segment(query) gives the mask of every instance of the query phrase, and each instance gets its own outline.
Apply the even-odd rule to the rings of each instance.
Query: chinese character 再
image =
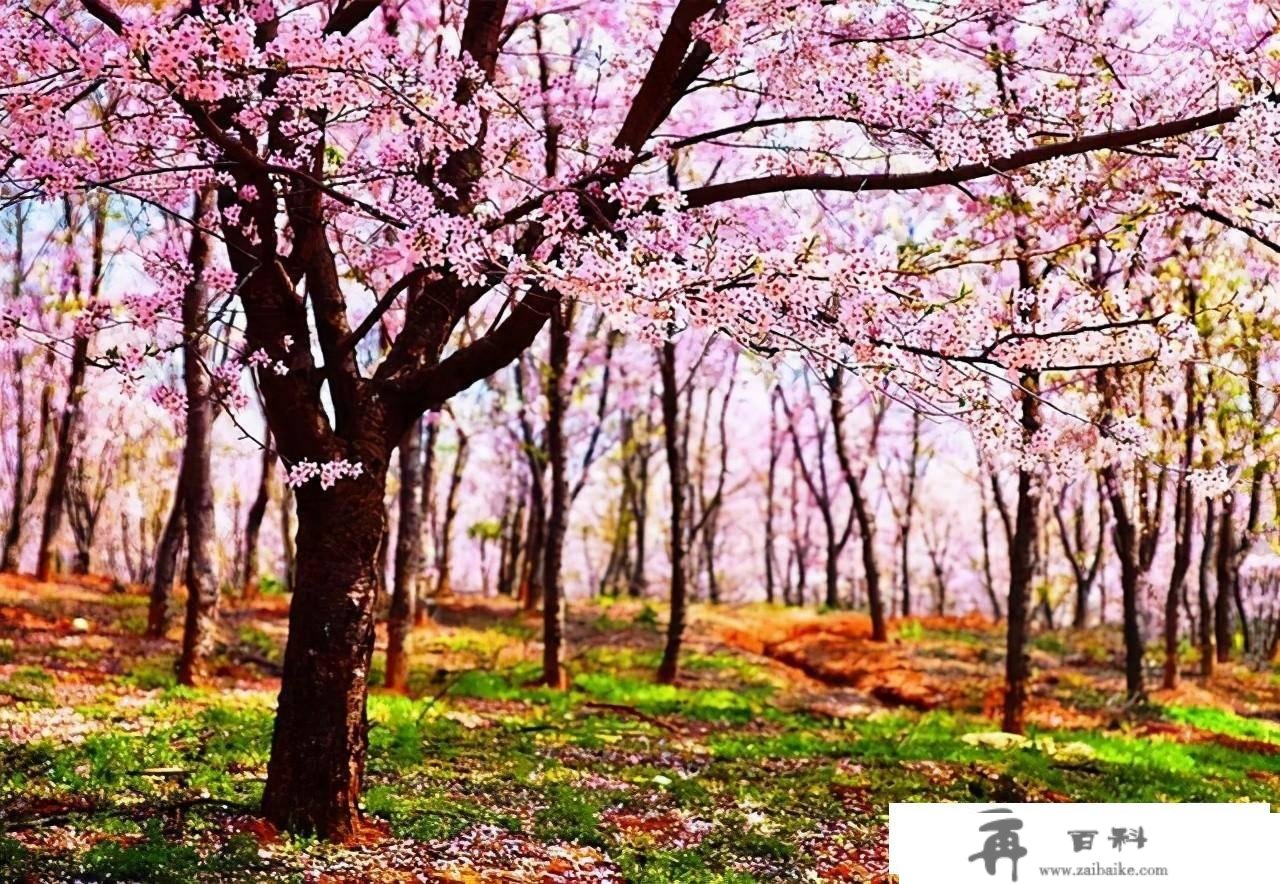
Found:
[[[988,875],[995,875],[997,861],[1002,858],[1009,858],[1012,863],[1012,881],[1017,882],[1017,864],[1019,859],[1027,855],[1027,850],[1020,845],[1019,837],[1016,833],[1024,824],[1016,818],[1005,818],[991,821],[979,827],[979,831],[993,833],[986,840],[983,850],[969,857],[970,862],[982,858]],[[1009,809],[998,808],[983,813],[1011,813]]]
[[[1139,850],[1148,842],[1142,826],[1136,829],[1128,829],[1120,827],[1111,829],[1110,841],[1113,847],[1118,850],[1122,849],[1124,844],[1129,843],[1135,844]]]
[[[1073,841],[1073,851],[1078,852],[1092,850],[1094,838],[1098,834],[1098,830],[1074,830],[1068,832]]]

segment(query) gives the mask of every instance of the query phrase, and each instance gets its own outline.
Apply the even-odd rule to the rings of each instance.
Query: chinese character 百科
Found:
[[[982,858],[988,875],[996,875],[996,862],[1002,858],[1009,858],[1012,863],[1012,881],[1017,882],[1017,861],[1027,855],[1027,850],[1020,845],[1019,837],[1015,832],[1023,827],[1022,821],[1015,818],[1006,818],[993,821],[980,826],[979,831],[993,833],[986,840],[983,850],[969,857],[970,862]],[[1011,810],[1001,808],[982,812],[984,813],[1011,813]]]
[[[1072,837],[1074,853],[1092,849],[1094,839],[1098,832],[1097,830],[1073,830],[1068,833]]]
[[[1135,844],[1140,850],[1147,842],[1143,827],[1135,829],[1128,829],[1121,827],[1111,829],[1110,841],[1113,847],[1119,850],[1127,843]]]

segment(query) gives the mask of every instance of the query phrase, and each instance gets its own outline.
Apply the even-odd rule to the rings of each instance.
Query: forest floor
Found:
[[[885,825],[890,801],[1280,801],[1280,675],[1230,664],[1207,685],[1194,677],[1136,710],[1122,707],[1118,638],[1111,629],[1040,633],[1034,641],[1030,740],[995,734],[1003,653],[1000,627],[978,619],[929,617],[894,622],[889,645],[871,644],[865,617],[756,607],[695,608],[679,686],[652,683],[662,641],[660,608],[637,602],[575,605],[569,615],[571,691],[531,687],[539,652],[537,620],[505,602],[456,600],[438,608],[437,623],[415,633],[411,698],[373,692],[365,805],[372,824],[362,844],[344,847],[280,835],[254,814],[265,771],[288,603],[279,596],[229,608],[215,683],[195,691],[173,685],[176,634],[155,642],[141,638],[147,600],[140,591],[95,578],[51,585],[0,575],[0,882],[115,881],[487,882],[884,880],[887,862]]]

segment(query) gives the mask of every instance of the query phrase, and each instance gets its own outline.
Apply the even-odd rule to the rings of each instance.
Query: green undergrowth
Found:
[[[590,627],[641,638],[581,644],[568,662],[570,691],[536,686],[537,666],[517,656],[495,664],[503,649],[527,640],[524,624],[417,636],[411,697],[372,693],[364,810],[397,837],[439,846],[483,825],[501,836],[581,845],[601,851],[630,882],[804,881],[842,850],[853,856],[882,847],[888,806],[892,801],[1280,801],[1280,757],[1256,742],[1280,744],[1280,724],[1205,707],[1167,705],[1116,716],[1111,729],[1036,732],[1021,746],[974,738],[997,729],[991,720],[944,711],[922,713],[883,709],[838,720],[780,703],[792,689],[774,670],[730,651],[688,653],[679,687],[653,683],[659,653],[632,616],[606,609],[587,613]],[[32,735],[0,743],[0,881],[294,881],[332,850],[311,840],[286,838],[264,851],[251,834],[237,834],[231,821],[254,816],[271,741],[273,697],[267,689],[224,692],[173,686],[171,656],[156,655],[105,681],[92,700],[67,711],[54,708],[55,680],[40,669],[14,668],[0,687],[31,720]],[[1067,670],[1056,685],[1057,697],[1080,708],[1102,708],[1114,700],[1086,677]],[[31,824],[42,817],[83,834],[77,848],[41,846]],[[268,633],[244,628],[237,639],[256,654],[273,660]],[[1149,726],[1154,722],[1186,725],[1196,739],[1181,741]],[[977,643],[982,634],[959,630],[947,641]],[[944,639],[930,631],[898,636],[903,641]],[[1043,645],[1044,653],[1079,653]]]

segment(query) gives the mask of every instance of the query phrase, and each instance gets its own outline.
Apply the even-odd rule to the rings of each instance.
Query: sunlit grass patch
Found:
[[[5,696],[16,702],[45,706],[52,705],[54,698],[54,678],[46,671],[37,667],[28,666],[15,669],[7,678],[0,678],[0,696]]]
[[[1280,744],[1280,723],[1261,719],[1248,718],[1229,711],[1215,708],[1170,705],[1160,707],[1160,713],[1168,720],[1243,739],[1261,740]]]

